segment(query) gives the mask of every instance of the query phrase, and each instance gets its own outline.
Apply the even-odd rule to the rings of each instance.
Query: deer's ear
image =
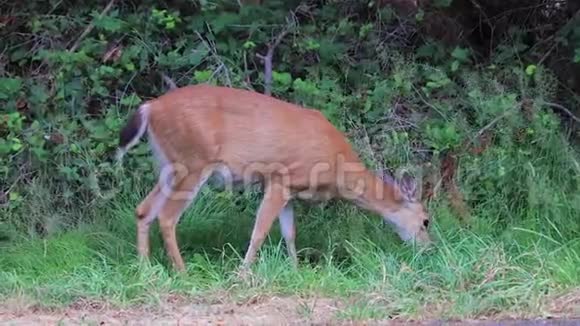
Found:
[[[408,201],[412,201],[417,199],[417,185],[416,181],[409,173],[405,172],[404,172],[398,184],[402,194]]]

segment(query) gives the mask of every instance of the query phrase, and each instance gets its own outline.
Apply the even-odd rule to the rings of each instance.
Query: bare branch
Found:
[[[246,53],[243,54],[244,70],[244,74],[243,72],[244,79],[243,83],[246,89],[253,91],[254,91],[253,86],[252,88],[251,83],[248,71],[248,65]]]
[[[176,89],[177,87],[176,83],[168,76],[164,73],[160,73],[163,80],[169,88],[170,89]]]
[[[284,28],[276,37],[273,42],[268,44],[268,49],[265,55],[260,54],[256,54],[256,57],[263,61],[264,67],[264,80],[265,84],[264,89],[264,94],[271,95],[272,81],[272,71],[273,73],[272,63],[274,52],[277,47],[281,42],[286,35],[295,27],[296,23],[294,17],[294,12],[290,12],[290,18],[291,22],[286,24]]]
[[[92,21],[86,28],[73,45],[69,50],[69,52],[73,52],[77,49],[80,44],[81,41],[93,30],[94,26],[94,21]],[[113,6],[114,5],[116,0],[111,0],[103,10],[100,14],[99,17],[101,17],[107,14]]]
[[[570,110],[559,104],[555,103],[548,102],[544,102],[544,104],[553,108],[555,108],[562,111],[572,118],[572,119],[578,123],[580,123],[580,118],[579,118],[573,114]]]

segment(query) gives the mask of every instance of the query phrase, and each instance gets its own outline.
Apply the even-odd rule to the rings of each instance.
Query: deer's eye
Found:
[[[423,222],[424,227],[427,228],[428,228],[429,224],[429,220],[427,219],[426,218]]]

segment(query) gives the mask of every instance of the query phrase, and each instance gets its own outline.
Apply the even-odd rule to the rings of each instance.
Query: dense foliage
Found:
[[[156,180],[147,143],[142,141],[118,167],[112,160],[121,126],[142,101],[165,93],[172,85],[210,83],[254,90],[322,111],[332,123],[345,132],[372,169],[409,169],[422,179],[422,194],[435,218],[432,228],[441,241],[435,254],[419,257],[361,211],[340,203],[297,206],[300,273],[293,273],[267,245],[258,268],[261,290],[362,296],[385,315],[442,314],[473,317],[505,310],[537,314],[544,306],[574,306],[580,284],[580,159],[577,148],[580,107],[580,5],[570,0],[516,0],[240,1],[139,1],[49,0],[0,3],[0,297],[30,296],[45,304],[88,297],[125,302],[158,301],[158,295],[170,293],[192,294],[201,289],[230,289],[229,273],[237,263],[234,256],[245,250],[259,198],[252,193],[236,194],[205,190],[180,223],[178,234],[191,274],[187,279],[171,278],[162,269],[140,270],[134,266],[134,208]],[[554,305],[546,298],[576,288],[576,293]],[[153,238],[153,256],[164,257],[161,240]]]
[[[580,45],[580,27],[571,2],[540,2],[528,10],[518,1],[508,4],[527,15],[525,20],[492,1],[482,7],[473,1],[425,1],[414,7],[414,2],[362,1],[327,2],[269,1],[256,5],[231,2],[188,1],[117,3],[113,0],[105,10],[99,2],[52,1],[21,3],[3,8],[2,29],[0,153],[1,197],[4,209],[16,209],[34,198],[26,186],[39,182],[49,185],[52,199],[45,209],[104,204],[131,174],[153,179],[148,161],[134,154],[125,171],[116,170],[108,159],[117,142],[117,133],[127,114],[143,100],[167,91],[162,75],[181,85],[205,82],[264,91],[263,55],[279,35],[281,41],[274,50],[271,95],[320,110],[337,126],[348,133],[371,165],[392,168],[411,165],[423,167],[426,197],[431,195],[439,180],[461,214],[485,200],[488,193],[502,193],[512,199],[510,210],[529,205],[530,196],[546,197],[527,185],[531,178],[550,178],[569,194],[576,194],[578,165],[564,163],[572,159],[562,135],[568,116],[552,114],[552,101],[577,108],[577,95],[564,91],[577,86],[543,64],[555,60],[576,72]],[[555,176],[526,169],[536,160],[539,152],[560,163]],[[477,26],[471,28],[476,15],[487,18]],[[561,17],[549,28],[539,24]]]

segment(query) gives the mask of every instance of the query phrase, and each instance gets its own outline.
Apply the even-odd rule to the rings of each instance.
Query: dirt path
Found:
[[[330,324],[335,322],[333,318],[339,308],[338,304],[330,300],[319,300],[308,302],[294,298],[281,298],[273,297],[262,299],[258,298],[252,302],[241,305],[234,303],[203,304],[195,303],[172,302],[164,303],[161,307],[153,309],[142,308],[125,310],[108,308],[97,302],[78,302],[66,309],[55,311],[31,307],[17,308],[19,304],[11,304],[9,309],[0,307],[0,325],[94,325],[281,325]]]
[[[524,320],[480,321],[470,320],[447,322],[432,320],[422,321],[384,320],[377,321],[351,320],[347,317],[339,315],[346,307],[334,300],[326,299],[306,300],[297,298],[283,298],[273,297],[261,299],[242,305],[233,303],[221,304],[201,304],[177,302],[173,303],[169,302],[159,308],[153,309],[142,308],[125,310],[109,308],[98,302],[79,301],[66,309],[52,311],[28,306],[24,303],[0,305],[0,325],[253,325],[411,325],[462,325],[485,326],[504,325],[508,326],[530,325],[534,326],[547,325],[558,325],[565,326],[580,325],[580,319],[572,320]]]

